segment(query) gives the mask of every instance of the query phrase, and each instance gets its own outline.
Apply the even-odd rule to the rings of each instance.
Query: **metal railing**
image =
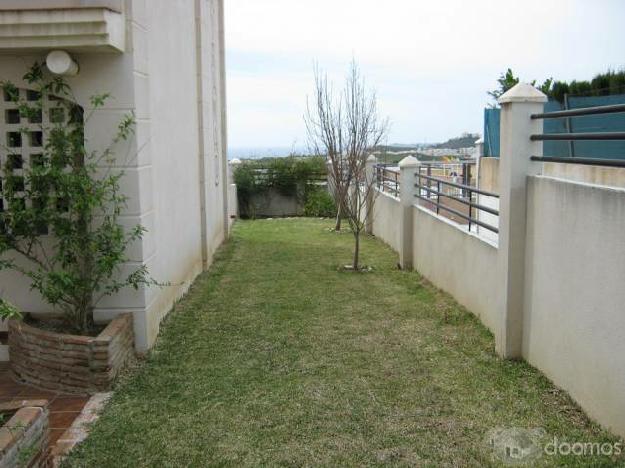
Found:
[[[476,164],[476,161],[460,161],[456,162],[422,162],[419,168],[420,173],[427,175],[427,176],[434,177],[451,182],[469,186],[474,185],[474,173],[473,168]]]
[[[275,177],[275,173],[271,169],[259,167],[253,169],[252,173],[255,183],[265,183],[269,181]],[[318,184],[327,183],[328,178],[328,174],[323,172],[312,172],[307,175],[306,179],[306,183],[311,184]],[[297,178],[297,176],[293,175],[291,180],[295,181]],[[285,177],[281,180],[288,182],[290,180]]]
[[[530,136],[530,141],[606,141],[625,140],[625,132],[580,132],[576,133],[570,133],[534,134]],[[599,106],[542,113],[531,115],[531,119],[548,119],[567,118],[592,115],[599,115],[617,113],[625,113],[625,104]],[[581,158],[573,157],[567,158],[543,156],[532,156],[531,159],[535,161],[550,162],[588,164],[623,167],[625,162],[621,161],[613,163],[603,159]]]
[[[419,170],[415,174],[417,182],[415,186],[417,189],[416,197],[435,208],[431,210],[439,214],[442,210],[467,222],[469,231],[471,230],[472,225],[476,225],[495,233],[499,232],[498,227],[489,224],[479,219],[479,211],[484,212],[499,217],[499,210],[479,203],[478,199],[478,195],[500,199],[498,194],[478,189],[472,186],[448,181],[440,178],[423,174]],[[460,211],[460,207],[452,207],[445,200],[454,204],[459,204],[467,207],[467,213]]]
[[[382,164],[375,165],[375,171],[376,183],[378,190],[389,193],[396,197],[399,197],[400,184],[399,180],[400,174],[398,170],[389,169],[389,167]]]

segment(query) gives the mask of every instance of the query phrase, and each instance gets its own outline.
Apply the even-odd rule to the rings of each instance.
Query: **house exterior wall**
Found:
[[[0,9],[5,10],[40,10],[63,9],[73,9],[96,8],[103,7],[115,11],[123,11],[123,0],[3,0],[2,5],[0,5]]]
[[[198,76],[201,87],[201,147],[204,170],[203,188],[205,207],[205,264],[209,264],[216,250],[227,236],[229,212],[227,208],[228,192],[227,140],[226,127],[225,79],[223,27],[223,0],[195,0],[201,32],[200,42],[201,62],[200,72]]]
[[[147,230],[145,237],[128,248],[129,263],[122,267],[122,275],[145,263],[154,279],[171,285],[161,287],[126,289],[97,303],[96,320],[107,321],[121,313],[130,311],[133,315],[136,350],[143,352],[152,346],[158,333],[160,321],[197,275],[209,264],[213,253],[227,235],[227,196],[225,143],[225,94],[223,42],[223,0],[126,0],[123,5],[126,30],[125,53],[71,53],[81,68],[78,76],[67,78],[79,102],[88,113],[90,96],[108,91],[112,97],[86,124],[85,130],[88,150],[101,150],[109,145],[119,122],[128,112],[134,112],[137,123],[134,136],[115,147],[115,168],[124,171],[120,189],[129,197],[128,207],[120,219],[125,226],[143,225]],[[0,272],[0,293],[26,312],[53,312],[29,288],[29,281],[13,272]],[[28,56],[17,54],[0,54],[0,76],[24,88],[21,77],[35,60],[43,61],[49,49]]]
[[[625,433],[625,341],[622,334],[625,329],[625,289],[622,282],[625,276],[625,189],[586,184],[543,176],[528,177],[528,214],[523,331],[523,356],[569,393],[591,416],[621,435]]]

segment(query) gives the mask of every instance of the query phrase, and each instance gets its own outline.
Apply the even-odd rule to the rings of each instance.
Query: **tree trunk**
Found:
[[[355,239],[354,250],[353,263],[352,267],[354,271],[358,271],[359,269],[359,259],[360,237],[360,232],[355,232],[354,235]]]
[[[78,273],[80,276],[80,290],[76,292],[78,299],[78,303],[76,313],[76,322],[74,325],[79,329],[82,334],[87,334],[93,327],[92,281],[94,270],[94,263],[93,254],[90,241],[90,226],[92,222],[91,208],[87,205],[78,212],[77,227],[77,242],[79,246],[77,254],[77,261]],[[77,151],[74,157],[74,172],[78,174],[84,170],[85,166],[85,159],[83,154]]]
[[[340,203],[337,208],[337,210],[335,226],[334,230],[338,232],[339,231],[341,230],[341,212]]]

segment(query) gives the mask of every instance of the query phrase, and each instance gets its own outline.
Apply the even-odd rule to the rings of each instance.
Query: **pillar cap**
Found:
[[[513,103],[531,102],[534,103],[544,103],[548,100],[546,95],[528,83],[518,83],[498,98],[498,104]]]
[[[408,156],[404,158],[399,162],[399,168],[412,167],[416,167],[420,165],[420,161],[416,158],[412,156]]]

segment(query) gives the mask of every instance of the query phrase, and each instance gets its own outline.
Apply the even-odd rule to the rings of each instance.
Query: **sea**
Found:
[[[228,158],[229,160],[237,158],[240,159],[257,159],[265,157],[285,157],[293,154],[297,154],[299,155],[308,153],[307,148],[294,146],[272,146],[268,147],[228,147]]]

